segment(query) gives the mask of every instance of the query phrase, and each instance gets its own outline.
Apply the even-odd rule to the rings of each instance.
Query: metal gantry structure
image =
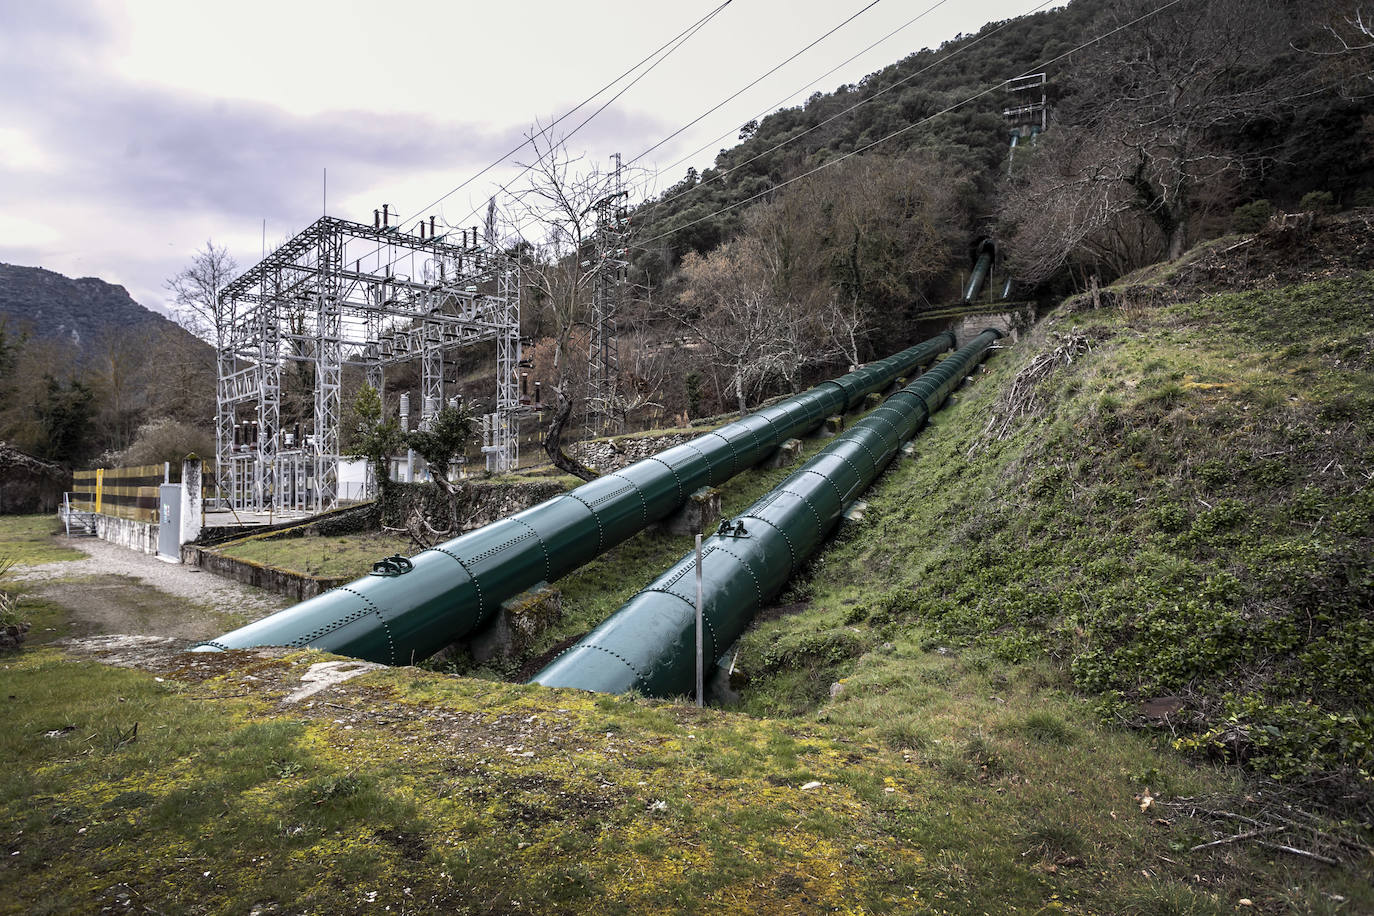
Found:
[[[628,194],[623,187],[621,155],[617,153],[613,158],[614,165],[607,194],[593,204],[596,215],[593,300],[589,323],[587,426],[591,435],[605,435],[623,432],[625,420],[623,402],[618,389],[619,375],[618,315],[621,291],[628,266],[629,215],[626,205]]]
[[[518,463],[515,413],[519,410],[517,367],[520,357],[518,280],[511,262],[472,230],[442,230],[432,217],[412,232],[390,224],[388,207],[369,225],[325,216],[269,254],[222,290],[218,303],[222,329],[218,354],[216,445],[221,498],[238,511],[323,511],[337,506],[344,365],[360,366],[368,382],[382,392],[387,367],[418,360],[421,365],[422,429],[445,404],[445,366],[456,349],[495,339],[497,352],[494,410],[482,419],[487,467],[502,472]],[[282,426],[283,372],[293,363],[313,396],[310,421]]]
[[[1018,143],[1027,139],[1033,143],[1037,136],[1047,128],[1047,74],[1042,72],[1020,76],[1007,81],[1005,88],[1009,97],[1009,104],[1003,110],[1003,117],[1007,124],[1010,134],[1009,173]]]

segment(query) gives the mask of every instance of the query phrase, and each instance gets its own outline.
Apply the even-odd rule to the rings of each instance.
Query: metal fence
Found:
[[[165,467],[161,465],[144,465],[124,468],[98,469],[74,472],[70,507],[74,509],[142,522],[154,523],[158,521],[160,501],[159,486],[165,481]]]

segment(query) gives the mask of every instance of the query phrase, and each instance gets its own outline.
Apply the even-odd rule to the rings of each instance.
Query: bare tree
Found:
[[[524,284],[541,316],[535,327],[552,345],[551,373],[555,403],[542,445],[555,467],[590,481],[598,472],[565,452],[561,442],[576,408],[585,398],[586,355],[585,334],[591,295],[602,270],[611,269],[595,257],[596,205],[614,191],[612,174],[581,164],[581,160],[570,155],[562,142],[543,129],[530,135],[535,158],[527,166],[528,180],[516,197],[516,247]]]
[[[1140,220],[1157,232],[1161,255],[1175,259],[1187,248],[1204,190],[1244,169],[1248,162],[1224,140],[1228,131],[1274,114],[1296,88],[1292,68],[1273,67],[1274,58],[1286,50],[1293,26],[1284,7],[1273,0],[1207,0],[1200,4],[1181,5],[1123,29],[1117,37],[1096,47],[1069,76],[1069,93],[1040,149],[1008,186],[1001,210],[1011,228],[1013,255],[1029,280],[1044,277],[1076,253],[1123,255],[1124,249],[1113,246],[1113,237],[1131,247],[1152,235],[1128,224]],[[1142,0],[1118,0],[1108,8],[1107,24],[1130,24],[1153,6]]]
[[[168,280],[166,286],[172,292],[177,319],[187,330],[218,347],[223,347],[231,318],[219,301],[220,291],[236,276],[237,264],[226,248],[207,240],[204,247],[194,253],[190,265]]]
[[[726,383],[742,416],[746,412],[749,398],[761,384],[772,378],[794,376],[799,358],[794,335],[798,314],[775,295],[775,278],[764,260],[758,240],[746,237],[722,245],[705,257],[689,252],[680,268],[686,286],[677,304],[669,308],[669,315],[713,354],[713,363],[726,372]]]
[[[1316,0],[1316,16],[1318,27],[1312,35],[1294,44],[1301,50],[1322,59],[1322,70],[1325,75],[1336,80],[1343,95],[1357,100],[1374,94],[1374,6],[1349,0]]]
[[[821,323],[831,355],[853,364],[862,362],[870,350],[870,335],[877,326],[892,328],[894,320],[932,298],[934,284],[949,271],[955,250],[963,246],[951,228],[966,222],[963,199],[971,196],[971,180],[922,152],[897,157],[870,155],[856,157],[790,186],[773,199],[754,208],[746,218],[745,233],[759,240],[761,254],[775,275],[778,296],[792,304],[810,324]]]

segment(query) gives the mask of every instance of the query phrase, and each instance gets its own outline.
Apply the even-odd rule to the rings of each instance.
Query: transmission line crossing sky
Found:
[[[544,0],[499,4],[422,0],[395,9],[349,0],[241,0],[225,5],[169,0],[0,0],[0,261],[121,283],[145,307],[168,311],[167,281],[208,238],[228,248],[243,269],[260,258],[264,233],[269,247],[296,233],[323,213],[367,223],[384,202],[407,223],[433,214],[457,224],[479,223],[488,197],[534,157],[528,147],[504,160],[538,122],[546,125],[585,101],[559,128],[573,128],[623,89],[623,94],[581,126],[569,151],[605,168],[616,151],[630,159],[647,149],[648,189],[668,187],[691,167],[704,170],[744,123],[780,101],[798,105],[814,92],[834,90],[915,52],[1045,5],[1038,0],[733,0],[652,66],[613,80],[720,7],[722,0],[566,3]],[[441,204],[423,208],[460,185]]]

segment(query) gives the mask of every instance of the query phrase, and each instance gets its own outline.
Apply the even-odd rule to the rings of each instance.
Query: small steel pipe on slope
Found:
[[[979,245],[976,261],[963,300],[965,304],[971,303],[977,298],[989,276],[996,256],[996,249],[994,243],[990,240],[985,240]]]
[[[423,659],[490,622],[506,600],[543,581],[553,581],[670,514],[700,487],[718,484],[761,461],[786,440],[816,427],[827,417],[855,406],[867,395],[912,372],[955,344],[953,336],[946,333],[818,386],[519,513],[419,553],[408,561],[380,565],[379,574],[369,575],[195,647],[195,651],[215,651],[264,645],[307,646],[380,663],[405,664]]]
[[[742,635],[758,610],[780,591],[797,569],[820,545],[850,503],[868,487],[906,441],[921,428],[973,366],[980,361],[1000,334],[990,328],[884,403],[712,537],[702,540],[703,657],[715,660]],[[613,693],[636,690],[659,698],[690,693],[695,679],[695,551],[686,556],[604,622],[538,673],[529,683]]]

